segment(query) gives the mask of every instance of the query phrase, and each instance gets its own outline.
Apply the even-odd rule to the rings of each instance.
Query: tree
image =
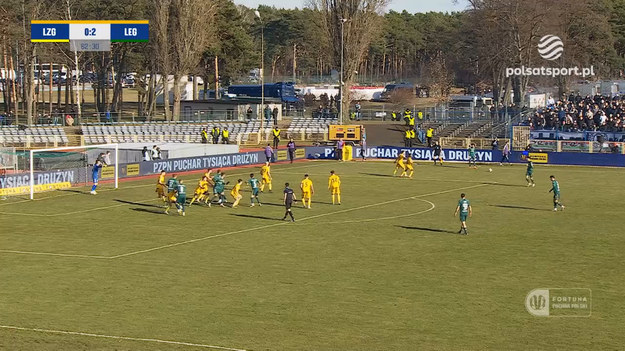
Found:
[[[214,82],[215,63],[215,57],[218,57],[219,67],[219,74],[223,83],[227,85],[256,66],[260,59],[259,51],[255,49],[251,36],[248,32],[249,24],[245,20],[240,10],[246,10],[243,7],[239,8],[230,0],[218,0],[218,7],[215,19],[216,40],[210,41],[209,46],[203,54],[202,60],[203,64],[202,74],[204,78],[206,88],[209,81]]]
[[[197,67],[199,63],[202,54],[208,46],[209,41],[215,37],[214,28],[214,20],[217,7],[215,0],[173,0],[171,10],[172,14],[171,18],[172,52],[172,71],[174,80],[173,85],[174,98],[173,105],[173,116],[176,120],[180,118],[180,111],[181,93],[180,86],[181,78]]]
[[[155,72],[159,72],[161,76],[162,91],[164,102],[164,111],[166,120],[171,120],[171,112],[169,108],[170,104],[169,97],[169,75],[171,71],[171,55],[169,31],[170,15],[170,9],[172,5],[172,0],[154,0],[150,2],[151,25],[150,26],[151,30],[150,37],[152,38],[151,43],[153,50],[153,55],[151,55],[151,61],[155,69],[150,78],[150,86],[155,85],[156,76]]]
[[[341,99],[342,111],[348,111],[350,103],[349,92],[358,69],[373,39],[380,32],[381,14],[390,0],[354,0],[350,1],[330,0],[311,0],[311,6],[320,13],[321,26],[325,31],[331,50],[334,66],[341,67],[341,59],[343,55],[343,95]],[[342,51],[342,41],[344,45],[344,51]]]

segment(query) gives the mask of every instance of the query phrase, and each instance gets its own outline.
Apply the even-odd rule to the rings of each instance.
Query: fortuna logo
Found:
[[[552,61],[557,59],[561,57],[563,53],[564,49],[564,45],[562,41],[558,36],[551,35],[547,35],[542,37],[539,41],[538,46],[538,51],[541,57],[544,59]]]
[[[544,309],[546,304],[546,300],[544,296],[540,295],[532,295],[530,299],[530,306],[535,310],[537,310]]]

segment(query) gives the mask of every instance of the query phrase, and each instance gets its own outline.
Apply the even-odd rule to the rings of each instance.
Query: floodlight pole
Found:
[[[264,95],[264,24],[261,16],[259,11],[255,9],[255,16],[259,19],[261,26],[261,66],[260,70],[261,90],[261,109],[260,124],[261,134],[262,132],[263,126],[265,102]]]
[[[340,76],[340,90],[339,97],[340,95],[339,112],[339,124],[343,125],[343,107],[344,91],[343,87],[344,81],[344,23],[348,20],[344,18],[341,18],[341,53]]]

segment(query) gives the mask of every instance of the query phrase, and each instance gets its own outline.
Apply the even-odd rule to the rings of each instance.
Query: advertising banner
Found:
[[[531,154],[536,163],[541,163],[563,165],[610,166],[613,167],[625,167],[625,155],[617,153],[592,153],[570,152],[538,152]],[[406,148],[390,146],[380,146],[376,147],[368,147],[365,151],[366,158],[390,159],[394,159],[398,156],[400,152],[408,152],[415,161],[428,161],[432,160],[433,151],[428,148]],[[308,147],[306,150],[307,158],[312,159],[335,159],[335,149],[332,147]],[[502,154],[500,150],[476,150],[476,158],[478,163],[499,163],[502,158]],[[447,161],[468,162],[468,151],[465,149],[447,149],[442,152],[443,159]],[[509,160],[514,163],[525,163],[526,161],[522,159],[522,151],[513,151]],[[361,152],[361,148],[355,148],[353,151],[354,158],[360,158]]]
[[[428,148],[406,148],[391,146],[379,146],[377,147],[369,147],[365,149],[365,157],[370,158],[393,159],[397,158],[400,153],[409,153],[414,160],[432,160],[433,150]],[[332,147],[309,147],[307,150],[307,157],[314,159],[335,159],[335,149]],[[442,152],[443,159],[450,161],[468,161],[469,157],[468,150],[464,149],[447,149]],[[499,161],[501,158],[501,152],[497,150],[476,150],[476,157],[478,162],[488,162]],[[358,148],[354,148],[352,152],[354,158],[360,158],[362,154],[362,149]]]
[[[86,173],[84,169],[70,169],[68,170],[56,171],[38,172],[34,174],[34,184],[37,185],[53,184],[58,183],[77,183],[86,180]],[[0,188],[30,187],[30,173],[18,173],[16,174],[6,174],[0,177]]]
[[[212,168],[220,168],[241,166],[264,163],[265,159],[263,151],[250,152],[233,154],[194,157],[166,160],[149,161],[140,163],[140,175],[156,174],[165,171],[169,173],[191,171]]]

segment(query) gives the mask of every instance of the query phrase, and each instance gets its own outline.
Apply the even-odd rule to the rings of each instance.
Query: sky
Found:
[[[419,12],[438,11],[443,12],[464,10],[468,5],[465,0],[459,0],[455,5],[453,0],[391,0],[391,4],[388,6],[388,10],[394,10],[399,12],[406,10],[411,13]],[[237,4],[241,4],[253,8],[257,7],[260,4],[278,7],[294,8],[295,7],[302,8],[305,4],[305,0],[233,0]]]

